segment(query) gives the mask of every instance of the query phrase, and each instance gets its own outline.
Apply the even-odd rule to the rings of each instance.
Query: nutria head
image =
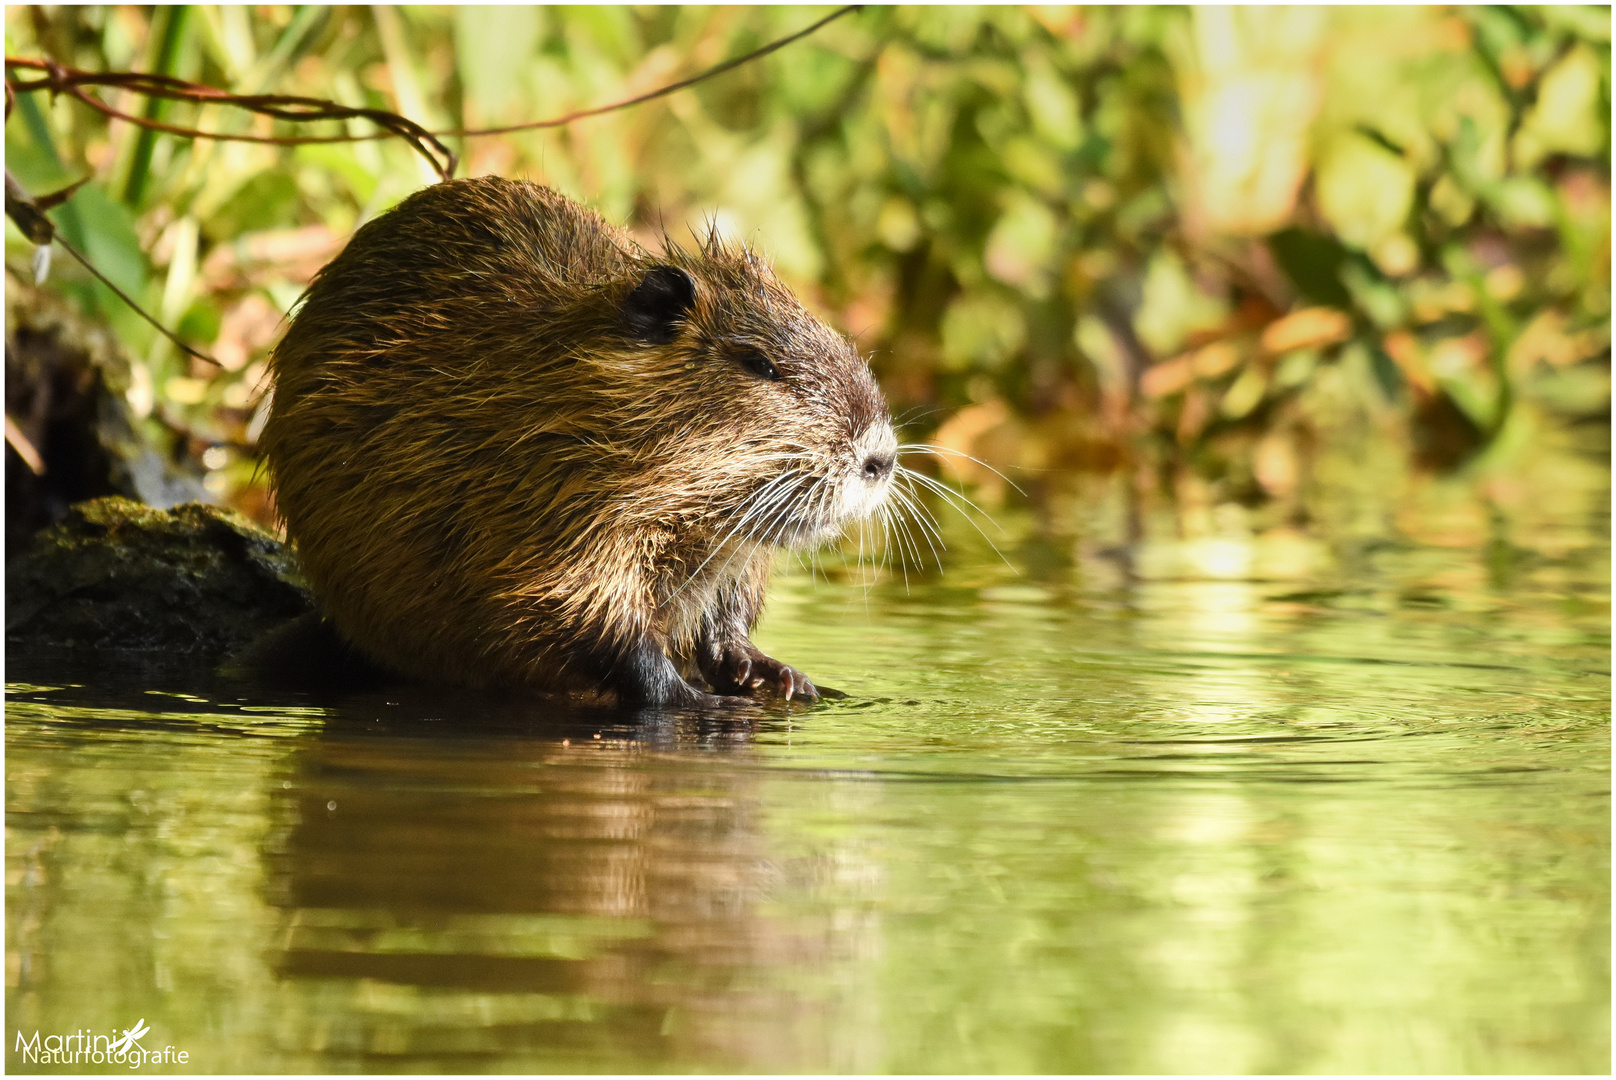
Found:
[[[746,634],[758,615],[774,547],[820,544],[881,505],[894,472],[896,441],[883,397],[851,343],[811,316],[756,255],[717,242],[653,255],[588,210],[537,184],[485,178],[436,184],[364,227],[316,280],[271,361],[275,393],[263,440],[280,510],[325,613],[358,648],[403,673],[471,684],[515,683],[551,690],[609,689],[628,701],[695,701],[698,676],[720,693],[813,691],[805,678],[753,649]]]
[[[869,515],[885,496],[894,469],[897,443],[884,399],[852,343],[814,318],[756,255],[710,241],[695,253],[672,249],[638,276],[620,305],[631,338],[603,346],[587,359],[600,388],[620,395],[636,412],[635,441],[657,447],[664,460],[689,463],[684,483],[701,487],[708,523],[763,543],[804,547],[829,541],[849,522]]]

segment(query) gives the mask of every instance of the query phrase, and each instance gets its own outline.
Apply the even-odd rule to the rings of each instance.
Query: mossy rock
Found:
[[[236,512],[194,502],[162,511],[123,497],[107,497],[74,505],[61,522],[41,532],[27,552],[9,564],[6,571],[6,630],[8,647],[51,646],[90,650],[154,651],[221,658],[279,624],[313,610],[313,602],[289,548]]]

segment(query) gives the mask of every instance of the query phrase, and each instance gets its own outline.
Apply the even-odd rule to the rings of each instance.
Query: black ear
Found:
[[[630,329],[641,339],[654,344],[670,343],[676,335],[678,322],[693,305],[695,298],[695,283],[683,269],[662,264],[649,270],[642,281],[629,295],[624,305],[624,317]]]

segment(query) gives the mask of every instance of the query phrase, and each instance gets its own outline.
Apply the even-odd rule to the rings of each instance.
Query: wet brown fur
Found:
[[[316,279],[271,362],[275,394],[263,441],[280,511],[323,609],[342,634],[371,657],[406,675],[469,685],[515,684],[556,691],[614,691],[624,700],[691,701],[697,676],[730,693],[719,660],[759,654],[747,638],[761,608],[775,547],[816,542],[840,529],[869,433],[890,430],[886,407],[865,365],[848,341],[813,318],[755,255],[710,240],[697,251],[648,252],[591,211],[532,183],[484,178],[435,184],[365,226]],[[648,274],[668,265],[688,273],[696,295],[661,343],[626,316]],[[779,381],[757,377],[740,360],[756,349],[777,365]]]

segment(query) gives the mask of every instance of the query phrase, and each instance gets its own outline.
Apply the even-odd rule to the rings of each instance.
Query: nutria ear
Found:
[[[674,266],[660,265],[649,270],[642,281],[629,295],[624,305],[624,317],[629,327],[642,339],[654,344],[667,344],[676,336],[677,324],[695,301],[695,284],[686,272]]]

